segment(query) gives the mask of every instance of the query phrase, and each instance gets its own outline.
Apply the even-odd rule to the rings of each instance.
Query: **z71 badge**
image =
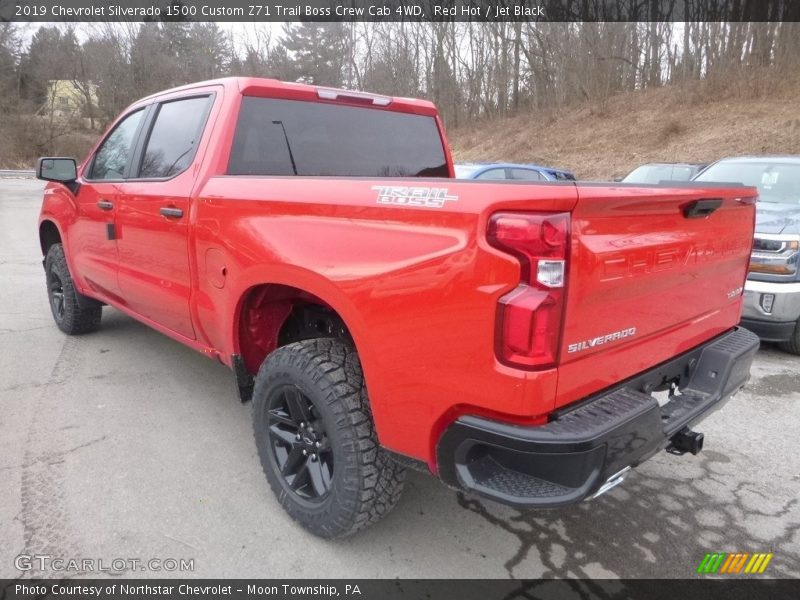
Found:
[[[458,200],[458,196],[454,196],[448,195],[448,188],[424,187],[392,186],[373,186],[372,189],[378,192],[377,203],[401,206],[405,206],[437,208],[442,208],[447,201],[454,202]]]

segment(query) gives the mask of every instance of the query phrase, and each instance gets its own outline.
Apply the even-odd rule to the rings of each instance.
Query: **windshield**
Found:
[[[734,182],[758,188],[760,201],[778,203],[800,203],[800,164],[784,164],[768,162],[760,162],[756,163],[731,161],[714,164],[695,178],[695,181],[730,183]]]
[[[455,177],[463,179],[471,177],[481,166],[475,165],[455,165]]]
[[[254,97],[244,97],[242,102],[228,169],[230,175],[273,175],[395,177],[449,177],[449,172],[437,123],[433,117],[385,110],[312,102]]]
[[[666,165],[643,165],[637,168],[627,175],[622,181],[628,183],[656,184],[662,181],[688,181],[694,173],[693,167],[682,165]]]

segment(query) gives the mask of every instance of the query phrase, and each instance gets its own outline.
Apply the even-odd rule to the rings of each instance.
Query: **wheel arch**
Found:
[[[238,296],[232,325],[234,356],[239,356],[241,363],[249,374],[254,375],[265,358],[276,349],[293,342],[316,337],[330,337],[345,340],[360,350],[360,320],[352,306],[342,298],[343,294],[321,289],[317,286],[293,285],[286,282],[272,281],[251,284]],[[363,367],[363,356],[359,354]]]
[[[54,221],[50,219],[43,219],[39,225],[39,237],[41,250],[43,256],[46,256],[48,251],[54,244],[63,243],[63,239],[60,230]]]

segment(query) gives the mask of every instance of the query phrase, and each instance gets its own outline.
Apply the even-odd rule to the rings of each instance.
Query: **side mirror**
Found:
[[[45,157],[38,160],[36,172],[36,177],[43,180],[60,182],[65,184],[75,182],[77,178],[77,165],[75,159],[63,157]]]

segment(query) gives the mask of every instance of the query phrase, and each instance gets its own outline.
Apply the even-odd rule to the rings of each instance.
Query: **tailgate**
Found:
[[[738,324],[741,299],[753,239],[755,190],[751,188],[670,188],[581,185],[579,199],[572,216],[572,246],[567,287],[567,300],[560,357],[558,405],[569,403],[666,360]]]

